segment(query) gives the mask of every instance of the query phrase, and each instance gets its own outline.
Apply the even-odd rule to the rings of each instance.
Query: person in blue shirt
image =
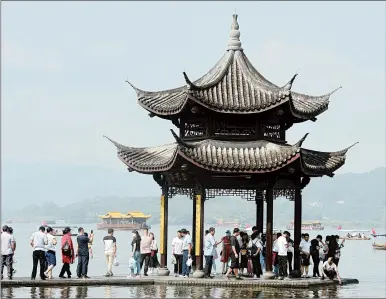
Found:
[[[204,274],[204,278],[213,278],[211,275],[211,271],[213,263],[213,253],[216,247],[221,241],[216,242],[214,238],[215,231],[215,227],[211,227],[210,229],[209,227],[209,233],[205,236],[204,243],[204,249],[205,263]]]
[[[77,244],[77,255],[78,259],[77,274],[78,278],[88,279],[89,277],[87,276],[89,259],[89,250],[88,245],[93,242],[93,233],[90,234],[90,237],[85,233],[83,228],[79,227],[78,231]]]

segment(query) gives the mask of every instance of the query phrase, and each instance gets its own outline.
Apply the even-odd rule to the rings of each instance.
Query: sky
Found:
[[[298,71],[293,90],[314,95],[326,94],[342,84],[342,88],[331,97],[329,110],[320,115],[315,123],[308,122],[292,127],[287,134],[289,143],[296,143],[306,132],[310,133],[303,146],[314,150],[329,151],[339,150],[359,141],[348,153],[346,164],[337,173],[366,172],[385,164],[385,2],[203,2],[75,2],[15,2],[1,2],[1,57],[2,61],[1,119],[2,163],[41,163],[83,166],[89,165],[113,169],[126,169],[117,158],[114,146],[101,136],[105,135],[128,146],[155,146],[175,141],[168,130],[175,127],[168,121],[149,117],[147,112],[137,104],[135,93],[125,81],[129,80],[141,89],[152,91],[174,88],[185,84],[182,72],[186,71],[192,81],[205,73],[221,58],[227,46],[233,13],[238,12],[242,46],[254,66],[269,80],[282,86]]]

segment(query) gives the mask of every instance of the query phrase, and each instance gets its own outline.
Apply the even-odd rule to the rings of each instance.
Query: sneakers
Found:
[[[183,277],[185,276],[181,275],[176,275],[176,277],[184,278]]]
[[[108,271],[105,275],[105,277],[110,277],[111,276],[109,272]]]
[[[136,279],[140,279],[142,277],[140,275],[136,275],[135,277]]]
[[[176,273],[175,272],[174,277],[178,277],[178,274]]]
[[[279,275],[278,280],[283,280],[284,279],[281,275],[280,277]]]

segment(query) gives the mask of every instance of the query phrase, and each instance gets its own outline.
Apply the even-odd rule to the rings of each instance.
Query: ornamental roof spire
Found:
[[[231,28],[230,37],[228,44],[228,49],[226,50],[243,50],[241,47],[240,35],[239,26],[237,19],[238,15],[237,14],[233,14],[233,20]]]

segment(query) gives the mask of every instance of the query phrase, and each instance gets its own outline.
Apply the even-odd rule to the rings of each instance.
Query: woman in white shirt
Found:
[[[47,245],[45,245],[47,251],[46,252],[46,259],[48,267],[44,274],[47,278],[51,279],[53,278],[52,273],[53,268],[56,266],[56,246],[57,242],[55,237],[53,234],[53,230],[50,226],[46,229],[47,235],[47,241],[48,241]]]

